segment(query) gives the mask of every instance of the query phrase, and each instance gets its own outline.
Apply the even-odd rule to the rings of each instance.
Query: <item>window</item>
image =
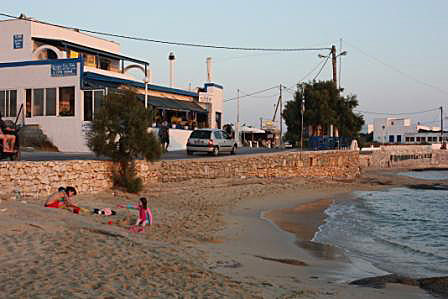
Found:
[[[221,114],[220,112],[216,112],[215,114],[216,116],[216,127],[220,129],[221,129]]]
[[[39,88],[37,89],[26,89],[26,117],[28,118],[36,116],[56,116],[56,106],[57,88]]]
[[[32,115],[35,116],[43,116],[44,114],[44,89],[33,89],[33,100]]]
[[[111,62],[109,59],[103,58],[101,56],[100,61],[100,69],[107,70],[111,69],[110,68]]]
[[[74,116],[75,114],[75,89],[72,85],[72,87],[60,87],[59,90],[59,115],[62,116]]]
[[[17,113],[17,91],[15,90],[0,90],[0,112],[2,116],[9,117],[15,117]]]
[[[32,89],[26,89],[26,117],[29,118],[31,117],[32,97]]]
[[[89,121],[93,120],[93,92],[91,91],[84,91],[84,121]]]
[[[394,143],[394,135],[389,135],[389,143]]]
[[[100,110],[103,104],[104,96],[104,91],[102,90],[96,90],[94,91],[84,91],[84,121],[90,121],[94,119],[94,115]]]
[[[56,88],[48,88],[46,89],[45,98],[45,115],[50,116],[56,116]]]
[[[206,130],[196,130],[191,133],[190,138],[201,139],[210,139],[211,132]]]
[[[102,90],[96,90],[98,91],[94,91],[94,107],[93,114],[97,113],[101,108],[103,106],[104,96],[104,91]]]
[[[416,137],[416,142],[420,142],[420,137]]]
[[[401,135],[397,135],[397,143],[401,143],[402,137]]]
[[[215,131],[214,134],[215,138],[218,139],[222,139],[222,136],[221,131]]]
[[[92,67],[96,67],[96,57],[95,55],[87,54],[83,53],[82,55],[84,59],[86,67],[87,66]]]
[[[410,137],[410,141],[413,142],[415,141],[415,138],[414,137]]]
[[[405,137],[405,142],[410,142],[410,137]]]

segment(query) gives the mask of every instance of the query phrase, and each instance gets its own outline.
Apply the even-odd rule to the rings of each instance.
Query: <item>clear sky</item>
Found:
[[[315,1],[286,0],[208,1],[111,1],[71,1],[59,2],[43,0],[37,1],[3,1],[0,12],[18,16],[21,12],[40,20],[84,29],[170,41],[241,47],[283,48],[328,47],[334,44],[340,53],[340,40],[348,54],[342,58],[341,86],[345,88],[344,94],[356,94],[360,103],[359,110],[378,112],[401,113],[424,111],[442,106],[447,110],[448,90],[447,82],[448,24],[448,0],[439,0]],[[202,86],[206,79],[206,57],[213,57],[213,81],[224,86],[225,99],[234,98],[239,88],[242,95],[282,84],[294,89],[297,83],[319,63],[318,53],[327,55],[327,51],[279,53],[230,51],[165,45],[119,39],[113,39],[121,43],[123,54],[150,62],[155,84],[168,85],[169,79],[168,54],[172,50],[176,56],[176,87],[183,88]],[[242,98],[240,105],[240,122],[258,126],[260,117],[271,119],[279,91],[274,90],[255,97]],[[409,115],[415,120],[439,125],[440,112]],[[224,103],[224,122],[235,122],[236,100]],[[328,63],[317,79],[331,80],[331,63]],[[384,115],[366,114],[365,118],[369,122]],[[292,99],[292,93],[284,91],[285,100]],[[305,78],[310,81],[317,74],[317,70]]]

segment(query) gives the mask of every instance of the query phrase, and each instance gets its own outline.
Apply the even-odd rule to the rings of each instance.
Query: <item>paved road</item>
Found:
[[[91,153],[77,153],[45,152],[22,152],[21,160],[30,161],[41,161],[64,160],[107,160],[106,158],[100,157],[95,157],[95,155]],[[188,156],[185,151],[176,151],[168,152],[162,155],[161,160],[174,160],[187,159],[206,158],[210,156],[205,153],[196,153],[192,156]],[[242,148],[238,148],[237,155],[245,155],[265,153],[279,152],[284,151],[295,151],[295,149],[280,149],[258,148],[251,148],[246,147]],[[218,156],[223,157],[230,155],[225,153]]]

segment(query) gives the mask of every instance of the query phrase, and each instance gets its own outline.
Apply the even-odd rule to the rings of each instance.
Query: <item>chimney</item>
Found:
[[[207,57],[206,61],[207,67],[207,82],[210,83],[212,82],[212,59],[211,57]]]
[[[170,82],[170,87],[173,88],[174,88],[175,72],[174,68],[175,66],[175,56],[173,52],[171,52],[170,51],[168,59],[169,57],[170,72],[169,76]]]

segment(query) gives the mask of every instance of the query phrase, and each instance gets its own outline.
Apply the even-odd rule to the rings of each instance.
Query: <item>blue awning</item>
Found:
[[[207,113],[207,110],[203,108],[198,104],[194,102],[179,100],[163,98],[160,97],[148,96],[148,104],[156,108],[166,110],[170,110],[188,112]],[[144,95],[138,95],[139,100],[144,101]]]

